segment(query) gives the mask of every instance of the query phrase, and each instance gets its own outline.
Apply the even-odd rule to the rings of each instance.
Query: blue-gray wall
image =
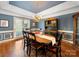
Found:
[[[6,15],[2,14],[0,14],[0,20],[8,20],[8,27],[0,27],[0,31],[14,30],[13,29],[13,22],[14,24],[13,20],[13,16]],[[3,40],[5,40],[13,37],[13,32],[8,32],[6,33],[0,33],[0,41]],[[5,38],[4,36],[5,34]]]
[[[71,13],[71,14],[62,15],[55,18],[58,18],[58,24],[59,30],[72,31],[73,31],[73,14],[75,13]],[[73,37],[72,33],[65,33],[64,39],[71,41],[73,41]]]
[[[70,14],[68,14],[55,17],[58,18],[58,24],[59,30],[62,30],[73,31],[73,17],[72,17],[74,13]]]
[[[68,14],[55,17],[58,18],[58,24],[59,30],[60,30],[73,31],[73,17],[72,17],[74,13],[70,14]],[[38,27],[43,29],[44,31],[45,27],[45,22],[44,21],[46,20],[42,20],[38,23]]]
[[[3,20],[8,20],[8,27],[0,27],[0,31],[2,31],[13,30],[13,16],[6,15],[2,14],[0,14],[0,20],[3,19],[1,20],[5,19]]]
[[[40,29],[45,30],[45,20],[42,20],[38,22],[38,28],[42,28]]]

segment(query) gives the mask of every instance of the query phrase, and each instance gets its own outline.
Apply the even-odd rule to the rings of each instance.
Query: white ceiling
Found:
[[[34,13],[29,11],[15,6],[8,3],[10,2],[6,1],[8,2],[4,1],[2,2],[1,0],[0,2],[0,13],[11,15],[21,17],[32,19],[35,19],[33,18],[36,14],[37,15],[41,16],[42,19],[50,17],[53,17],[66,14],[77,12],[79,11],[79,1],[75,1],[77,2],[73,1],[74,2],[71,1],[64,2],[55,6],[52,7],[48,9],[42,11],[38,13]]]

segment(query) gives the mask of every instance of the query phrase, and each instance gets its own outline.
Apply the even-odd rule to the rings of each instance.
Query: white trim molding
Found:
[[[0,31],[0,33],[4,33],[11,32],[15,32],[13,30],[9,30],[7,31]]]
[[[18,15],[20,16],[18,17],[30,18],[28,19],[33,19],[33,16],[36,14],[31,12],[20,8],[12,5],[10,4],[6,1],[0,1],[0,9],[5,10],[9,12],[9,15],[11,13]],[[13,15],[13,16],[14,16],[15,15]],[[12,14],[11,14],[11,15],[12,15]]]
[[[72,35],[73,31],[67,31],[63,30],[59,30],[57,31],[62,32],[71,33]]]
[[[68,1],[66,2],[65,2],[50,8],[41,12],[37,13],[37,15],[42,16],[42,19],[45,19],[50,17],[54,17],[66,14],[77,12],[79,11],[79,1]]]

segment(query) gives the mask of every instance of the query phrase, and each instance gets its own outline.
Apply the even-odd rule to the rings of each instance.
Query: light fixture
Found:
[[[41,16],[35,15],[34,18],[34,20],[38,21],[41,20]]]

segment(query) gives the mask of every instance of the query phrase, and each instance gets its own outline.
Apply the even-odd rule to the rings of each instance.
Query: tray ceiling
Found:
[[[55,6],[64,2],[66,1],[10,1],[9,4],[16,6],[25,10],[26,10],[30,11],[34,13],[38,13],[47,9]],[[52,9],[52,11],[53,11],[53,10]],[[50,12],[51,12],[51,11],[50,10]]]

